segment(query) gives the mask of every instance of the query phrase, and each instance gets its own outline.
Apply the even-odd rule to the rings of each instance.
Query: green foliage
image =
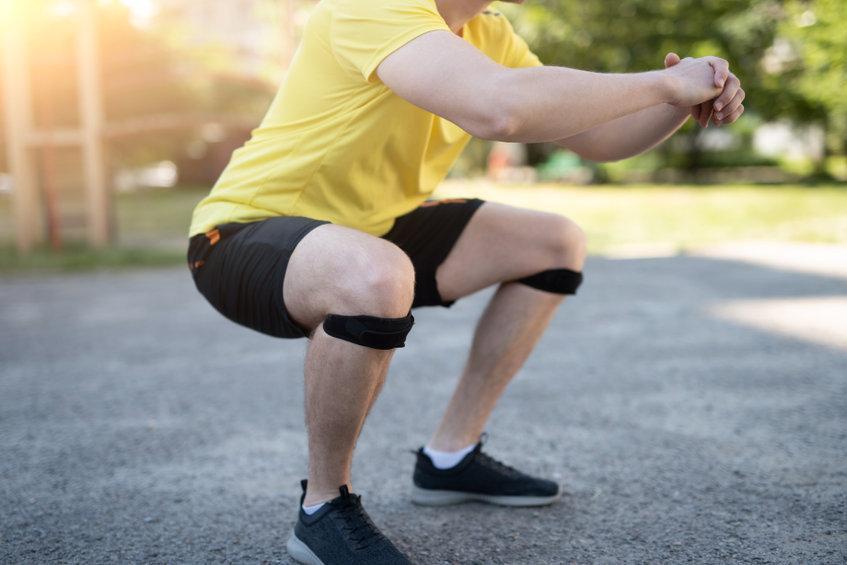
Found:
[[[520,7],[501,5],[545,63],[608,72],[631,72],[662,68],[665,54],[672,51],[684,56],[716,55],[727,59],[742,82],[747,95],[745,107],[765,119],[790,118],[800,123],[825,122],[843,142],[847,128],[847,108],[845,59],[847,55],[847,3],[842,0],[597,0],[590,2],[577,2],[573,0],[538,0]]]
[[[780,33],[789,43],[793,57],[788,63],[792,89],[801,94],[817,111],[826,124],[831,148],[843,154],[847,153],[847,3],[843,0],[816,0],[810,3],[793,0],[786,4],[786,16],[780,25]]]
[[[755,2],[740,0],[598,0],[591,2],[575,2],[571,0],[539,0],[512,12],[517,18],[517,27],[528,39],[544,62],[605,72],[632,72],[663,68],[664,55],[671,50],[682,56],[718,55],[726,58],[749,90],[751,99],[772,100],[770,87],[762,80],[760,62],[766,50],[773,42],[782,12],[780,3],[775,1]],[[760,104],[763,112],[768,112],[770,105]]]

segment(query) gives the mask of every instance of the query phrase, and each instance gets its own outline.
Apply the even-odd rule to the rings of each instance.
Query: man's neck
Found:
[[[465,24],[482,11],[491,3],[491,0],[435,0],[439,12],[444,19],[450,29],[457,34],[461,34],[461,31]]]

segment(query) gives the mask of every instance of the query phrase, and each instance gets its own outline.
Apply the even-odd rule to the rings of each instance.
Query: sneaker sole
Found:
[[[292,532],[287,542],[286,547],[288,553],[290,557],[299,563],[307,565],[324,565],[324,563],[313,553],[311,549]]]
[[[550,496],[516,496],[490,495],[456,491],[424,489],[413,485],[411,499],[414,503],[425,506],[443,506],[475,501],[504,506],[520,507],[543,506],[551,504],[561,497],[561,492]]]

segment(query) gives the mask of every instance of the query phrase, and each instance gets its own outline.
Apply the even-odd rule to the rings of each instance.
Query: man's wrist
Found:
[[[646,77],[648,85],[656,98],[658,103],[665,103],[673,105],[676,95],[676,80],[663,70],[656,70],[643,73]]]

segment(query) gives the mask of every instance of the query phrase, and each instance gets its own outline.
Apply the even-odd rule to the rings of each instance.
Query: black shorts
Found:
[[[265,334],[282,338],[306,337],[306,332],[290,317],[283,300],[283,283],[289,259],[297,244],[313,229],[328,222],[302,217],[278,217],[250,223],[232,223],[219,226],[207,233],[193,236],[189,241],[188,262],[197,289],[221,314],[235,322]],[[485,202],[479,199],[429,200],[415,210],[396,219],[394,226],[383,238],[396,244],[410,257],[416,272],[416,282],[413,308],[421,306],[450,306],[453,302],[445,302],[438,292],[435,276],[437,268],[446,258],[474,213]]]

